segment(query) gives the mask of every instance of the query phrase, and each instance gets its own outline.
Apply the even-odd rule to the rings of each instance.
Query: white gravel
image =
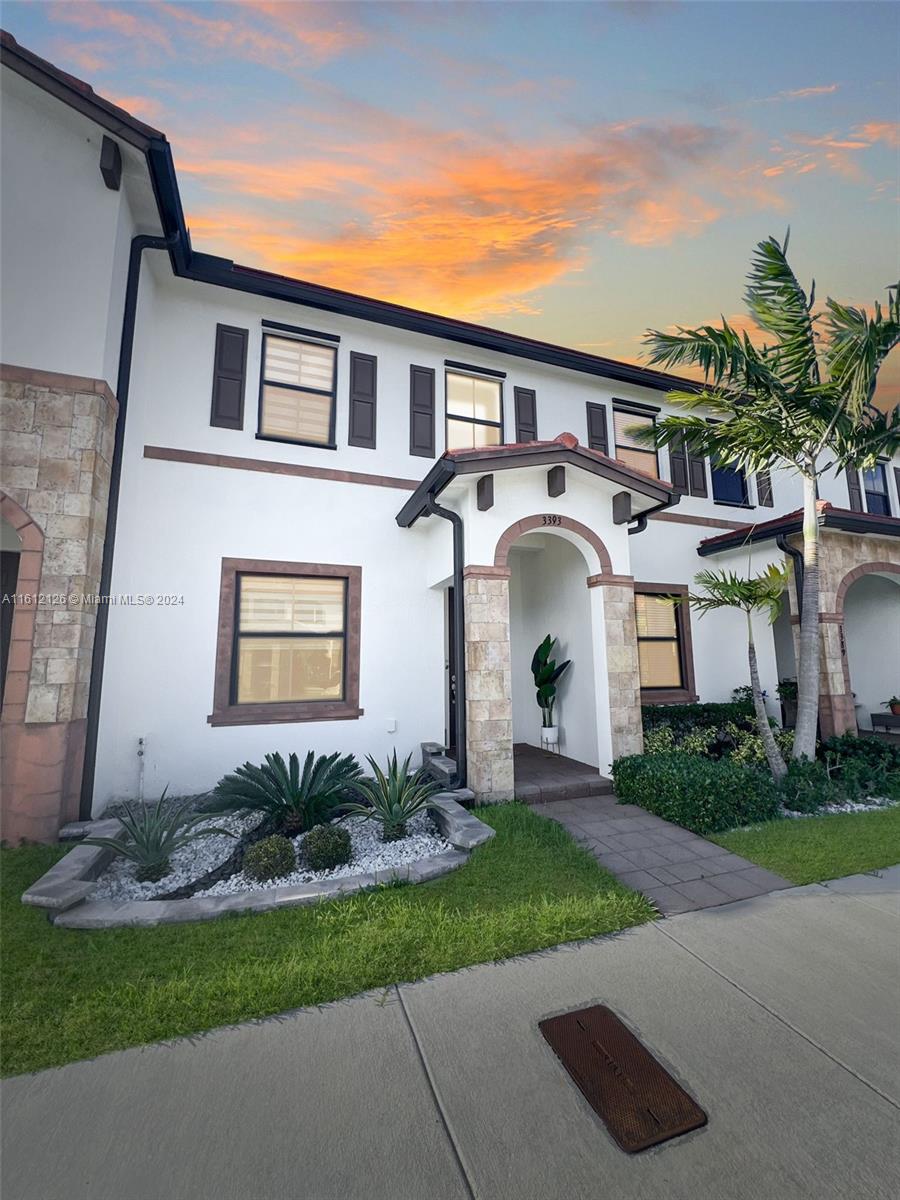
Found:
[[[357,875],[404,865],[452,850],[450,843],[438,834],[429,815],[423,812],[408,822],[408,837],[388,844],[380,839],[380,823],[359,817],[348,818],[343,823],[351,838],[351,862],[326,871],[314,871],[300,865],[292,874],[260,884],[239,873],[198,894],[207,896],[226,895],[299,883],[312,882]],[[213,835],[191,842],[171,855],[172,871],[157,883],[140,883],[135,879],[136,865],[127,859],[118,855],[96,883],[89,898],[119,901],[153,899],[198,880],[225,862],[235,849],[239,837],[258,823],[260,814],[213,816],[197,828],[225,828],[236,836]],[[304,834],[292,840],[300,863]]]
[[[242,834],[257,825],[262,815],[254,813],[249,815],[212,815],[196,829],[219,828],[228,830],[236,836],[230,837],[217,834],[192,841],[175,852],[171,858],[172,871],[158,882],[139,883],[135,877],[136,865],[125,857],[116,856],[107,869],[98,879],[89,899],[104,899],[116,901],[149,900],[177,889],[202,877],[225,862],[235,849]]]
[[[863,802],[858,802],[847,801],[840,804],[826,805],[812,813],[804,813],[788,810],[784,810],[784,816],[793,819],[815,816],[878,811],[896,806],[897,802],[887,797],[872,797]]]
[[[380,837],[381,823],[360,817],[347,818],[342,823],[351,836],[351,861],[327,871],[314,871],[301,865],[290,874],[265,883],[257,883],[240,874],[219,882],[203,892],[204,896],[228,895],[246,891],[259,891],[274,887],[342,878],[405,865],[452,850],[450,843],[438,834],[428,814],[423,812],[408,822],[408,837],[386,844]],[[293,840],[299,863],[304,834]]]

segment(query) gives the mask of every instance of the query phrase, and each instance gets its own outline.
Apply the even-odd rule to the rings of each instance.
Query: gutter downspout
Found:
[[[775,539],[776,545],[781,551],[790,557],[793,563],[797,598],[798,605],[802,606],[802,602],[804,575],[804,561],[802,551],[790,544],[787,539],[787,535],[783,533],[777,535]]]
[[[425,499],[425,509],[427,513],[450,521],[453,527],[454,632],[455,654],[454,669],[456,680],[456,715],[457,765],[456,774],[451,783],[451,788],[462,788],[466,787],[467,771],[466,739],[467,735],[466,714],[465,633],[464,598],[464,528],[462,518],[457,512],[438,505],[430,492]]]
[[[118,408],[111,468],[106,527],[99,590],[100,596],[108,596],[110,591],[124,443],[125,427],[132,361],[142,254],[145,249],[172,250],[181,239],[181,230],[168,236],[138,235],[131,240],[116,390]],[[85,746],[79,814],[81,819],[90,819],[95,773],[99,720],[108,618],[109,604],[101,602],[97,608],[87,713]]]
[[[649,516],[666,508],[673,507],[673,497],[668,497],[663,501],[649,508],[642,513],[638,515],[633,525],[629,525],[627,531],[629,535],[636,535],[644,532],[647,526]]]

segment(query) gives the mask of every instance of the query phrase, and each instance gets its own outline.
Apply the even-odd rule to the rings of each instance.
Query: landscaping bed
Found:
[[[654,918],[649,901],[619,883],[558,825],[517,803],[477,809],[478,816],[497,832],[458,871],[429,883],[381,887],[341,900],[197,924],[75,932],[50,923],[43,912],[20,904],[21,893],[66,852],[63,847],[30,846],[2,850],[2,1069],[5,1074],[21,1073],[148,1042],[196,1033],[221,1025],[330,1001],[370,989],[616,931]]]

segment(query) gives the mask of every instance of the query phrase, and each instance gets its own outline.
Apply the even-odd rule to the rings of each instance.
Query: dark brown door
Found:
[[[3,694],[14,611],[13,599],[16,588],[19,564],[19,553],[15,551],[1,551],[0,556],[0,612],[0,703]]]
[[[447,591],[448,661],[446,667],[448,686],[448,714],[447,747],[449,755],[455,757],[457,733],[457,694],[455,669],[456,657],[456,643],[454,613],[454,588],[450,587]]]

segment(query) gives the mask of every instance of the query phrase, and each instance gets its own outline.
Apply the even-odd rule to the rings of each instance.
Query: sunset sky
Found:
[[[742,280],[754,242],[792,227],[792,262],[805,281],[815,273],[819,294],[870,305],[898,275],[898,6],[890,3],[297,3],[281,0],[240,3],[69,3],[3,3],[3,24],[24,44],[168,134],[195,248],[258,266],[624,359],[638,359],[646,326],[691,325],[741,313]],[[891,395],[900,380],[900,364],[892,365]]]

